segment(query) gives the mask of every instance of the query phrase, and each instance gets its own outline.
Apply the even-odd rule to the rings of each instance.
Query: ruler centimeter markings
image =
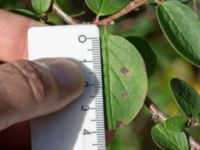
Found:
[[[93,77],[93,83],[88,83],[86,80],[85,85],[85,87],[92,86],[94,86],[94,95],[90,95],[90,96],[94,96],[95,94],[96,107],[94,108],[92,108],[88,106],[82,106],[82,110],[84,111],[95,110],[96,116],[96,120],[91,120],[92,122],[95,121],[96,123],[96,131],[89,131],[86,129],[84,129],[84,133],[85,135],[90,134],[96,134],[97,136],[97,143],[93,143],[92,145],[98,148],[96,149],[99,150],[105,150],[105,138],[104,119],[104,111],[98,111],[99,107],[102,110],[103,110],[103,103],[102,98],[103,100],[102,87],[102,73],[98,71],[101,70],[101,56],[100,49],[99,45],[100,45],[99,37],[87,37],[84,35],[80,35],[78,39],[79,39],[79,42],[84,43],[88,41],[86,40],[91,40],[92,44],[92,48],[87,50],[90,51],[91,51],[93,56],[93,60],[89,60],[85,59],[79,62],[84,63],[92,63],[93,65],[93,70],[94,72],[92,73]],[[90,76],[90,71],[89,74]]]
[[[106,150],[105,144],[104,111],[102,77],[100,43],[99,32],[97,27],[93,25],[76,25],[74,26],[66,26],[44,27],[39,27],[31,28],[28,34],[29,56],[31,60],[43,57],[70,57],[77,60],[81,65],[86,77],[84,94],[67,108],[53,114],[32,120],[32,150],[102,150]]]

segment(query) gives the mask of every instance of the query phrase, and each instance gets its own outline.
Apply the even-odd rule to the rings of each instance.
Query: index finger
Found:
[[[16,59],[26,59],[27,57],[27,31],[30,27],[35,26],[39,26],[43,25],[43,24],[28,18],[15,14],[0,9],[0,60],[7,61],[13,60]]]

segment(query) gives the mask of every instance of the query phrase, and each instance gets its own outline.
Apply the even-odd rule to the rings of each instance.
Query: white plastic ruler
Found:
[[[78,60],[81,64],[86,77],[85,90],[84,94],[77,100],[68,107],[60,111],[47,116],[35,119],[32,122],[32,150],[105,150],[104,114],[103,105],[102,80],[101,59],[100,51],[99,30],[95,25],[73,25],[71,26],[58,26],[36,27],[29,29],[28,35],[29,57],[30,60],[47,57],[69,57]]]

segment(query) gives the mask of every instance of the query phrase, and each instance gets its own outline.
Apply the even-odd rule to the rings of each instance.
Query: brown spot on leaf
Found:
[[[120,71],[121,71],[122,74],[127,75],[129,73],[129,69],[125,67],[122,67]]]
[[[121,96],[123,99],[127,99],[129,96],[130,95],[126,92],[124,93],[122,93]]]
[[[117,121],[117,128],[123,128],[124,127],[124,123],[120,121]]]
[[[130,70],[126,67],[122,67],[120,70],[121,73],[126,77],[131,78],[132,76],[132,74]]]

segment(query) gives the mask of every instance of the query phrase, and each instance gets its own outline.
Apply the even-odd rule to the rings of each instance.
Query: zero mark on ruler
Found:
[[[95,37],[87,37],[83,34],[82,34],[78,37],[78,40],[80,43],[84,43],[89,39],[93,41],[93,46],[94,44],[95,48],[99,49],[99,44],[98,46],[99,42],[99,39]]]
[[[85,35],[81,35],[78,37],[78,41],[81,43],[85,43],[87,41],[87,37]]]

